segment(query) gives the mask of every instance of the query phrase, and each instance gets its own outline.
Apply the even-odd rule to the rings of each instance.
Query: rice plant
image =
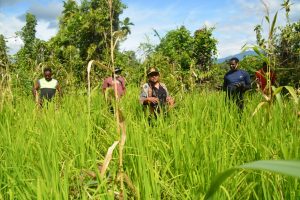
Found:
[[[130,136],[125,140],[123,161],[124,173],[124,199],[203,199],[216,175],[228,169],[258,160],[298,160],[300,151],[298,142],[300,133],[299,118],[294,112],[294,104],[289,99],[283,100],[283,108],[276,102],[271,110],[272,119],[268,121],[264,109],[253,117],[252,113],[260,99],[257,95],[248,94],[245,110],[241,118],[234,105],[225,105],[224,94],[210,91],[185,95],[183,99],[178,101],[176,107],[166,116],[160,116],[155,123],[149,125],[148,120],[137,101],[139,89],[135,87],[130,87],[127,94],[119,104],[126,118],[126,129]],[[48,105],[47,109],[35,110],[34,102],[28,97],[18,97],[13,105],[6,102],[0,115],[0,194],[2,199],[112,199],[120,196],[119,177],[119,151],[114,151],[106,172],[101,171],[108,149],[114,142],[119,140],[119,135],[113,134],[118,126],[105,101],[98,91],[92,91],[91,96],[90,118],[85,95],[65,94],[60,110],[55,109],[55,103]],[[295,199],[299,197],[300,191],[298,179],[265,171],[248,171],[242,169],[222,183],[214,196],[215,199]]]

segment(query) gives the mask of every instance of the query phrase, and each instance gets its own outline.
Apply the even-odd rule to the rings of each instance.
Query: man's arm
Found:
[[[167,94],[167,96],[166,100],[169,106],[170,105],[172,107],[173,107],[175,103],[174,99],[170,96],[167,88],[165,84],[161,83],[161,85],[165,90]]]
[[[158,103],[159,101],[160,100],[156,97],[149,97],[148,94],[149,89],[150,89],[148,84],[144,84],[142,88],[142,89],[139,100],[142,105],[146,105],[150,103]]]
[[[225,91],[227,91],[228,82],[227,81],[226,75],[224,76],[223,89]]]
[[[126,92],[125,80],[122,76],[120,80],[121,82],[122,88],[124,92],[123,94],[124,94],[125,96]]]
[[[108,81],[107,77],[106,79],[104,79],[102,86],[102,91],[105,96],[106,89],[109,87]]]
[[[244,89],[246,90],[251,89],[251,83],[250,76],[248,72],[245,72],[245,84]]]

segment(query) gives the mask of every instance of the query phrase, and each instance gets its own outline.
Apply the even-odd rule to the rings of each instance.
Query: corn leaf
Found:
[[[247,169],[256,170],[260,170],[273,172],[298,178],[300,178],[300,161],[275,160],[260,160],[262,161],[257,161],[238,166],[227,170],[217,175],[215,179],[213,180],[209,189],[205,196],[205,200],[211,199],[214,194],[225,180],[229,178],[236,170]]]
[[[273,94],[273,95],[277,95],[277,94],[281,93],[281,92],[283,88],[283,86],[276,88],[273,86],[272,85],[272,89],[274,93]]]
[[[252,115],[253,116],[258,112],[263,105],[267,103],[266,101],[262,101],[264,102],[260,102],[257,106],[255,110]]]
[[[294,101],[297,105],[299,103],[299,99],[294,88],[290,86],[284,86],[289,92],[293,98]]]
[[[300,161],[296,161],[290,160],[291,161],[285,160],[260,160],[262,161],[257,161],[245,164],[238,167],[236,168],[244,169],[263,170],[269,171],[285,175],[287,175],[295,177],[300,178]]]
[[[273,94],[276,98],[276,99],[279,104],[280,108],[282,108],[282,101],[281,94],[280,94],[282,90],[283,87],[279,87],[277,88],[274,86],[272,86]]]

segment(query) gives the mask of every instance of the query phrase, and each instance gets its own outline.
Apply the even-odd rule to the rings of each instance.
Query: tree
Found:
[[[9,62],[9,60],[7,54],[7,49],[9,48],[7,48],[5,40],[3,35],[1,33],[0,35],[0,68],[6,68]]]
[[[107,54],[107,50],[109,47],[110,36],[109,13],[107,2],[106,0],[92,0],[90,1],[84,0],[79,7],[73,0],[69,0],[64,3],[64,8],[62,17],[60,19],[60,28],[58,33],[52,40],[57,46],[64,48],[71,45],[79,49],[81,59],[87,61],[92,59],[101,60],[105,59],[105,54]],[[125,7],[119,0],[115,0],[117,1],[113,1],[113,18],[113,27],[114,31],[119,30],[119,16],[122,12]]]
[[[26,16],[26,24],[22,29],[22,31],[18,33],[22,39],[24,43],[24,48],[23,46],[24,52],[29,58],[34,59],[33,51],[36,37],[35,38],[36,31],[35,26],[36,28],[37,22],[36,17],[32,14],[31,13],[27,13]]]
[[[34,73],[36,68],[38,64],[36,59],[38,54],[42,52],[38,52],[36,48],[36,44],[37,40],[35,36],[36,32],[36,28],[37,22],[36,17],[32,14],[27,12],[26,17],[26,23],[24,27],[23,27],[21,31],[17,32],[17,35],[20,36],[23,41],[24,45],[17,53],[16,56],[16,61],[13,70],[15,74],[18,74],[18,80],[14,80],[21,84],[16,87],[21,88],[22,88],[21,91],[26,91],[24,92],[29,93],[32,86],[32,82],[34,78],[36,73]]]
[[[79,81],[83,80],[84,76],[84,71],[82,65],[87,64],[91,60],[99,60],[102,62],[109,62],[110,58],[110,40],[111,38],[110,31],[109,8],[107,0],[83,0],[80,6],[75,1],[71,0],[64,1],[64,9],[60,18],[58,34],[49,41],[52,50],[52,54],[64,65],[67,71],[73,70]],[[119,0],[115,0],[113,3],[113,31],[121,30],[119,16],[125,7]],[[123,27],[129,34],[130,30],[129,27],[131,24],[129,18],[124,20]],[[68,59],[76,58],[76,63],[75,63]],[[65,51],[73,53],[66,54]],[[68,50],[72,49],[72,51]]]
[[[282,69],[277,72],[280,79],[280,83],[283,85],[293,84],[292,85],[300,86],[300,79],[299,81],[300,73],[300,19],[299,21],[291,24],[287,24],[285,27],[281,27],[280,32],[277,37],[278,37],[276,48],[276,53],[279,65],[279,66]]]
[[[169,58],[169,62],[178,66],[181,70],[185,71],[189,69],[192,61],[193,49],[192,50],[193,44],[193,37],[191,36],[189,31],[183,26],[179,28],[174,30],[169,31],[166,35],[167,36],[163,37],[160,43],[157,47],[156,52],[160,52],[163,55]]]
[[[205,28],[197,30],[192,37],[189,30],[182,26],[181,27],[170,31],[162,38],[155,32],[157,36],[161,39],[160,42],[154,50],[151,45],[143,44],[142,47],[148,51],[146,60],[143,64],[149,66],[153,65],[160,68],[163,72],[163,74],[171,74],[173,76],[167,77],[170,87],[177,90],[188,89],[192,89],[196,83],[201,83],[202,79],[208,79],[213,74],[208,67],[212,65],[214,56],[217,52],[216,47],[217,41],[212,36],[213,29]]]
[[[194,57],[196,61],[196,65],[201,69],[208,70],[209,68],[212,64],[213,59],[217,52],[217,48],[216,47],[217,41],[216,39],[212,37],[212,32],[215,28],[209,28],[205,27],[194,32],[194,44],[193,57]]]

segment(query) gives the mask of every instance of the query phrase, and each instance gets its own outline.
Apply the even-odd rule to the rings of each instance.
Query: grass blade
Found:
[[[273,19],[270,31],[269,36],[270,40],[273,36],[273,32],[274,33],[275,26],[277,19],[278,11],[277,11]]]
[[[204,199],[206,200],[211,199],[213,195],[219,188],[222,183],[236,171],[236,168],[232,168],[230,169],[225,171],[217,175],[217,176],[213,181],[211,184],[211,185],[207,193],[206,194]]]

